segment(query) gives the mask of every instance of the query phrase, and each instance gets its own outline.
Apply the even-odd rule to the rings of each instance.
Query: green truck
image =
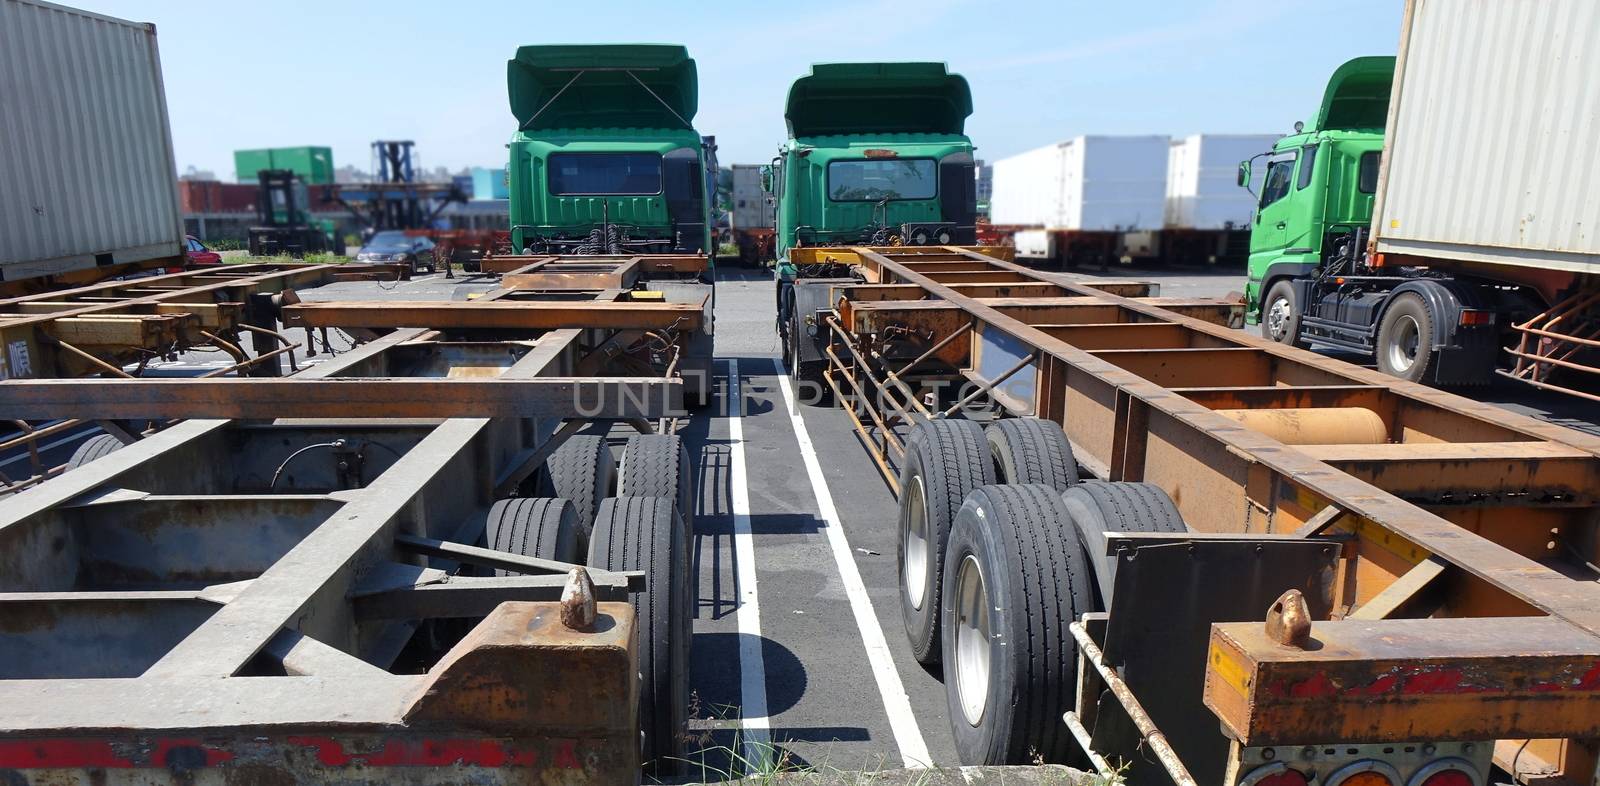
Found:
[[[1439,10],[1408,23],[1400,57],[1361,57],[1334,71],[1316,115],[1261,155],[1240,164],[1238,184],[1244,186],[1262,157],[1266,168],[1251,235],[1246,319],[1271,341],[1361,354],[1386,373],[1415,382],[1448,386],[1486,384],[1499,374],[1549,389],[1597,398],[1588,388],[1600,373],[1591,327],[1600,317],[1600,248],[1582,213],[1593,210],[1592,177],[1580,176],[1560,156],[1561,140],[1585,137],[1582,115],[1529,112],[1523,104],[1536,99],[1577,106],[1596,95],[1576,65],[1553,59],[1563,82],[1541,82],[1530,65],[1487,87],[1447,63],[1453,48],[1448,21],[1463,9]]]
[[[801,334],[816,332],[806,317],[828,307],[829,285],[852,280],[846,267],[806,251],[818,247],[971,245],[975,242],[977,209],[973,143],[964,133],[965,120],[973,112],[970,90],[965,77],[949,72],[942,62],[816,64],[789,89],[785,116],[789,135],[764,177],[764,187],[776,198],[776,251],[778,325],[787,366],[798,379],[816,378],[826,361],[816,342],[796,340]]]
[[[512,247],[525,254],[713,254],[708,182],[715,174],[714,146],[691,125],[698,105],[697,66],[682,45],[625,44],[621,45],[534,45],[520,47],[508,66],[509,101],[519,125],[509,145],[509,204]]]

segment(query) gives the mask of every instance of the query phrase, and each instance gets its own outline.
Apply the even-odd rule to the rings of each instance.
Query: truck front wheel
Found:
[[[1431,379],[1437,353],[1433,345],[1433,317],[1421,296],[1409,292],[1396,296],[1381,320],[1377,337],[1377,364],[1380,370],[1393,376],[1415,382]]]
[[[1307,348],[1308,344],[1299,338],[1299,329],[1302,310],[1290,281],[1285,279],[1276,282],[1270,287],[1263,301],[1260,320],[1262,337],[1269,340],[1302,348]]]

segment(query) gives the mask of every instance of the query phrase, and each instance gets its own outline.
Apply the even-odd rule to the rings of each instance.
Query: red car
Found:
[[[219,253],[210,250],[202,242],[192,235],[186,235],[185,244],[185,253],[188,264],[192,266],[201,265],[217,265],[222,264],[222,258]]]

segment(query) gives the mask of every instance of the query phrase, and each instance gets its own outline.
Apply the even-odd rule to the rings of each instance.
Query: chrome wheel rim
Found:
[[[1389,363],[1392,368],[1401,373],[1408,371],[1415,363],[1420,343],[1420,328],[1416,320],[1408,315],[1402,315],[1395,324],[1395,334],[1388,347]]]
[[[955,666],[958,695],[962,713],[969,725],[976,727],[984,717],[990,682],[990,615],[985,582],[981,567],[974,555],[966,555],[959,566],[954,604],[955,613]]]
[[[909,507],[902,533],[902,539],[905,545],[902,570],[905,578],[905,589],[908,601],[915,610],[921,610],[926,600],[928,554],[927,511],[925,491],[920,476],[914,476],[911,480],[907,492],[907,503]]]
[[[1266,322],[1269,335],[1272,339],[1281,341],[1286,332],[1291,313],[1290,305],[1286,298],[1279,298],[1272,301],[1269,305],[1266,317]]]

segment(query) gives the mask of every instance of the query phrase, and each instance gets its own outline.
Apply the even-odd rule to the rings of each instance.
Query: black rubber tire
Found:
[[[569,500],[546,498],[510,498],[496,501],[489,509],[484,532],[487,548],[509,553],[576,564],[580,564],[584,553],[579,542],[579,520],[575,509]],[[495,569],[494,576],[518,576],[524,573]]]
[[[1380,321],[1377,334],[1375,351],[1378,370],[1390,375],[1410,381],[1427,383],[1433,381],[1438,355],[1433,346],[1434,317],[1421,296],[1410,291],[1394,297]],[[1395,345],[1401,340],[1402,326],[1408,319],[1415,322],[1418,335],[1418,341],[1414,357],[1409,366],[1401,367],[1393,356],[1398,349]]]
[[[537,496],[567,499],[573,504],[579,524],[580,538],[580,551],[586,548],[600,501],[612,495],[616,482],[616,464],[611,451],[603,437],[590,435],[571,436],[547,459],[537,485]]]
[[[906,461],[900,474],[897,559],[902,616],[913,655],[919,663],[930,666],[939,663],[941,655],[939,641],[941,576],[950,530],[964,499],[972,489],[995,482],[993,465],[982,427],[973,421],[940,419],[920,422],[908,437]],[[912,536],[917,517],[922,518],[920,539]]]
[[[1290,279],[1282,279],[1273,283],[1262,300],[1260,319],[1260,329],[1262,337],[1271,341],[1306,349],[1310,343],[1299,339],[1299,328],[1303,310],[1298,301]],[[1280,299],[1287,302],[1289,314],[1281,335],[1273,336],[1267,318],[1267,314],[1273,303]]]
[[[692,593],[688,544],[678,523],[672,499],[661,497],[607,498],[601,503],[588,555],[588,565],[609,570],[642,570],[647,574],[645,591],[629,595],[636,617],[638,659],[642,682],[639,697],[639,723],[644,735],[644,761],[656,775],[672,774],[683,757],[688,711],[688,688]]]
[[[112,434],[103,433],[90,436],[77,447],[69,459],[66,465],[68,469],[75,469],[93,461],[106,456],[122,447],[124,443]]]
[[[950,719],[960,763],[967,765],[1075,763],[1076,745],[1061,717],[1075,705],[1077,648],[1068,626],[1092,606],[1091,576],[1058,491],[1045,485],[985,485],[969,494],[958,515],[950,538],[942,598],[944,673]],[[961,568],[970,555],[983,580],[977,606],[988,618],[988,679],[967,674],[958,648],[963,628],[959,621]],[[976,722],[970,721],[962,700],[962,679],[969,678],[986,699]]]
[[[628,438],[617,473],[616,493],[617,497],[664,497],[674,501],[676,510],[681,517],[691,543],[694,531],[695,491],[693,473],[687,450],[680,436],[663,434],[637,434]]]
[[[1160,487],[1147,483],[1091,480],[1079,484],[1062,494],[1063,503],[1071,518],[1094,576],[1094,580],[1103,608],[1109,608],[1117,563],[1116,557],[1106,555],[1106,533],[1143,532],[1174,534],[1188,532],[1187,528],[1174,502]]]
[[[1069,442],[1061,426],[1053,421],[1035,417],[1004,418],[991,424],[984,430],[995,467],[995,482],[1005,484],[1041,484],[1065,491],[1079,481],[1078,468]]]

